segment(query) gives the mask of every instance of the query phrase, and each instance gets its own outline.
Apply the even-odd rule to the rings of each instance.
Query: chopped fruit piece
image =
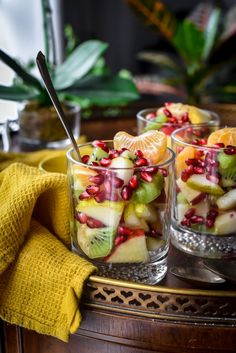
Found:
[[[229,212],[222,214],[216,217],[215,224],[214,223],[215,233],[218,235],[224,235],[231,234],[236,232],[236,211],[229,211]]]
[[[161,193],[163,186],[164,182],[164,178],[162,174],[159,172],[153,177],[153,181],[149,183],[150,182],[141,181],[133,196],[132,200],[137,203],[141,203],[146,204],[151,202],[157,198]]]
[[[108,157],[108,153],[101,148],[99,147],[95,147],[93,150],[92,154],[91,154],[89,159],[88,164],[92,164],[92,162],[99,162],[102,158],[106,158]]]
[[[236,189],[233,189],[229,191],[222,196],[217,199],[216,203],[219,209],[222,210],[229,210],[231,208],[236,207]]]
[[[208,138],[207,144],[210,146],[216,145],[218,143],[224,143],[225,146],[230,145],[236,146],[236,127],[232,128],[233,127],[229,128],[225,127],[227,128],[220,129],[213,132],[212,132]]]
[[[156,221],[158,217],[157,215],[157,211],[155,207],[151,204],[148,204],[138,203],[134,205],[135,212],[138,217],[142,218],[147,221],[150,222],[154,222]]]
[[[99,228],[90,228],[83,224],[78,229],[77,240],[80,247],[83,252],[90,258],[98,258],[108,256],[111,251],[113,244],[114,237],[115,233],[115,228],[111,227]]]
[[[120,155],[122,157],[127,158],[133,161],[136,159],[136,156],[128,150],[123,151]]]
[[[164,246],[165,242],[163,239],[159,238],[150,237],[148,236],[146,240],[147,247],[148,251],[155,251],[155,252],[162,248]]]
[[[96,176],[97,174],[97,172],[92,169],[88,167],[85,167],[81,165],[73,165],[74,186],[74,188],[77,190],[82,190],[86,188],[90,183],[91,185],[90,177]]]
[[[125,205],[123,201],[105,201],[100,203],[96,202],[93,198],[88,200],[84,200],[80,201],[76,208],[77,212],[81,212],[103,223],[107,226],[110,226],[117,227],[120,221],[123,210]]]
[[[181,191],[183,195],[187,200],[190,204],[195,199],[201,194],[201,191],[196,190],[187,185],[187,183],[183,182],[180,177],[176,182]]]
[[[192,188],[196,190],[214,195],[222,195],[224,194],[224,190],[217,184],[214,183],[207,179],[205,175],[200,175],[193,174],[187,181],[187,185]]]
[[[230,187],[236,185],[236,155],[228,155],[223,152],[220,152],[217,157],[219,164],[219,171],[222,177],[221,182],[222,186],[225,187]]]
[[[186,198],[182,192],[179,192],[177,195],[177,203],[180,204],[184,204],[188,203],[187,199]]]
[[[166,136],[163,132],[155,130],[150,131],[146,132],[141,135],[137,136],[133,136],[127,133],[122,131],[117,133],[114,137],[114,148],[119,149],[123,147],[128,148],[133,154],[137,150],[142,150],[144,157],[151,161],[152,165],[156,163],[161,159],[162,159],[166,152],[167,144],[167,140]]]
[[[141,223],[141,219],[136,215],[135,211],[135,207],[133,203],[130,203],[125,207],[124,212],[124,218],[125,224],[129,227],[140,227]]]
[[[211,119],[211,113],[208,111],[201,109],[198,108],[194,106],[188,106],[189,108],[188,112],[189,114],[189,119],[192,125],[193,124],[197,124],[206,123],[210,121]]]
[[[117,177],[123,180],[124,182],[124,184],[129,184],[128,183],[131,178],[133,174],[133,168],[134,164],[130,159],[120,156],[111,160],[110,168],[116,168],[119,170],[115,170]]]
[[[125,241],[121,243],[113,249],[113,251],[110,256],[104,260],[108,263],[147,263],[149,260],[149,254],[147,248],[146,242],[146,238],[144,233],[142,230],[141,234],[136,235],[138,236],[133,236],[129,238]]]
[[[176,160],[176,164],[175,162],[177,177],[179,177],[180,176],[182,171],[187,168],[187,166],[186,161],[189,159],[194,159],[195,157],[195,148],[190,146],[186,146],[178,155],[177,153]]]
[[[178,204],[177,207],[177,218],[179,221],[180,223],[185,217],[186,212],[189,210],[189,205],[187,204]]]

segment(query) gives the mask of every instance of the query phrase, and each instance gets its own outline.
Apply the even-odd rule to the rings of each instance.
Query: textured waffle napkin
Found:
[[[68,217],[69,211],[66,176],[59,173],[45,173],[34,167],[20,163],[12,163],[16,160],[21,160],[32,165],[37,165],[41,159],[53,152],[49,151],[42,151],[19,155],[0,153],[0,166],[2,170],[0,174],[0,317],[5,321],[34,330],[40,333],[54,336],[64,341],[68,341],[69,335],[78,329],[81,319],[79,308],[79,300],[81,296],[84,283],[88,277],[95,269],[92,265],[70,251],[69,221]]]

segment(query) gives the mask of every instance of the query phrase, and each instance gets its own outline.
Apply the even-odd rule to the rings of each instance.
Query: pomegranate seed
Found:
[[[205,168],[205,161],[199,160],[197,162],[197,166],[200,167]]]
[[[207,214],[207,219],[209,219],[214,220],[218,215],[218,211],[214,209],[211,209]]]
[[[90,199],[91,197],[92,196],[88,194],[87,191],[84,191],[80,194],[79,199],[81,200]]]
[[[225,146],[225,144],[223,143],[217,143],[213,145],[213,147],[218,148],[224,148]]]
[[[214,184],[218,184],[219,182],[219,177],[215,175],[212,175],[207,173],[206,175],[206,179],[214,183]]]
[[[122,199],[126,201],[130,199],[132,195],[132,189],[127,185],[123,186],[123,187],[121,191],[121,195]]]
[[[191,208],[185,213],[184,217],[185,215],[185,218],[189,219],[195,214],[196,210],[195,208]]]
[[[79,213],[76,215],[76,219],[82,224],[86,224],[88,217],[85,213],[79,212],[81,213]]]
[[[124,180],[118,177],[114,177],[111,182],[112,182],[112,184],[115,188],[119,188],[123,186],[124,182]]]
[[[146,115],[146,119],[148,120],[152,120],[156,118],[157,117],[155,113],[149,113]]]
[[[183,170],[181,174],[181,177],[182,181],[186,182],[189,178],[190,176],[190,174],[185,170]]]
[[[172,117],[172,113],[166,108],[165,109],[164,107],[163,112],[167,117]]]
[[[220,164],[219,163],[218,161],[214,160],[210,160],[212,159],[208,160],[207,162],[211,167],[218,168]]]
[[[193,135],[197,137],[201,137],[202,133],[201,130],[195,129],[194,128],[192,132],[193,134]]]
[[[189,175],[192,175],[194,172],[194,166],[193,165],[189,165],[186,170]]]
[[[111,159],[105,157],[100,160],[100,165],[104,167],[108,167],[111,163]]]
[[[188,112],[185,112],[181,118],[182,123],[185,123],[189,121],[189,116]]]
[[[165,126],[160,129],[160,130],[166,134],[168,136],[169,136],[175,131],[175,127],[171,126]]]
[[[88,161],[90,157],[88,156],[90,155],[83,155],[82,158],[81,158],[83,163],[86,164],[87,164]]]
[[[124,226],[119,226],[118,229],[118,234],[123,235],[124,235],[128,236],[132,234],[132,230]]]
[[[127,240],[127,236],[123,235],[116,237],[115,242],[115,246],[118,246],[119,245]]]
[[[224,149],[224,153],[228,155],[232,155],[236,154],[236,147],[234,146],[228,146]]]
[[[101,191],[95,195],[94,198],[96,201],[96,202],[100,203],[104,201],[105,201],[106,197],[106,193],[105,191]]]
[[[193,167],[193,170],[195,174],[204,174],[205,171],[204,168],[200,167]]]
[[[136,189],[138,186],[138,179],[137,175],[133,175],[130,180],[129,182],[129,186],[133,189]]]
[[[162,236],[162,235],[158,230],[152,229],[150,233],[150,236],[156,238]]]
[[[151,174],[145,171],[142,171],[140,174],[141,178],[145,181],[150,182],[152,182],[153,178]]]
[[[178,123],[178,119],[175,117],[170,117],[168,120],[169,123],[173,124],[177,124]]]
[[[192,142],[193,145],[200,145],[200,141],[197,139],[193,139]]]
[[[99,186],[95,185],[89,185],[86,187],[86,191],[88,194],[93,196],[97,194],[99,190]]]
[[[190,158],[185,161],[185,162],[188,166],[192,165],[193,166],[197,166],[198,164],[198,160],[195,158]]]
[[[204,154],[204,151],[202,150],[196,150],[195,153],[196,159],[200,159]]]
[[[188,127],[186,130],[187,133],[190,134],[193,132],[193,128],[192,127]]]
[[[148,165],[148,162],[146,158],[140,157],[142,158],[140,158],[135,162],[135,166],[139,167]]]
[[[145,171],[151,174],[156,174],[158,172],[159,168],[157,167],[147,167],[149,168],[145,168]]]
[[[109,154],[109,158],[112,159],[119,157],[120,153],[118,150],[111,150]]]
[[[166,107],[173,105],[172,104],[172,102],[165,102],[164,105]]]
[[[162,173],[163,177],[167,177],[168,175],[168,171],[164,168],[159,168],[159,171]]]
[[[101,185],[104,181],[104,175],[100,174],[96,174],[98,175],[93,176],[92,175],[89,179],[89,181],[97,185]]]
[[[188,227],[192,226],[191,225],[191,224],[190,220],[185,218],[185,220],[184,218],[181,222],[181,225]]]
[[[104,184],[103,182],[104,190],[106,193],[106,194],[110,194],[112,190],[112,188],[111,181],[109,180],[105,180]]]
[[[93,166],[99,166],[99,163],[94,161],[92,163]]]
[[[199,141],[200,145],[206,145],[207,143],[207,139],[205,138],[203,138]]]
[[[193,215],[190,219],[191,223],[196,224],[203,224],[204,222],[204,218],[201,216]]]
[[[191,201],[191,205],[195,205],[199,203],[205,199],[206,195],[205,193],[201,193]]]
[[[209,228],[213,227],[215,222],[215,220],[209,219],[207,219],[206,222],[206,227]]]
[[[96,140],[92,142],[92,144],[94,147],[98,147],[105,151],[106,152],[110,151],[109,150],[105,142],[101,140]]]
[[[143,152],[140,150],[136,150],[135,155],[140,158],[143,157]]]
[[[90,217],[89,216],[86,223],[89,228],[103,228],[105,225],[100,221]]]

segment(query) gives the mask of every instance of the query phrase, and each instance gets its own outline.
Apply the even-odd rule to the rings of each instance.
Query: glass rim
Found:
[[[204,146],[192,144],[180,139],[181,138],[176,137],[176,133],[177,134],[192,127],[196,129],[197,128],[205,127],[207,126],[211,128],[215,126],[214,125],[208,124],[196,124],[198,125],[194,125],[186,126],[182,127],[174,131],[171,135],[172,147],[174,142],[185,147],[191,147],[196,148],[200,150],[207,150],[205,149],[212,151],[222,151],[224,150],[226,146],[217,148],[213,146],[203,145]],[[217,127],[220,129],[229,126],[226,126],[222,127]]]
[[[150,120],[146,119],[147,118],[141,115],[147,113],[145,114],[155,111],[162,107],[154,107],[152,108],[146,108],[141,110],[137,112],[136,117],[136,118],[141,120],[145,122],[150,122],[150,123],[154,122],[155,118],[154,120]],[[219,114],[213,111],[206,109],[201,109],[210,113],[212,117],[212,118],[209,122],[197,124],[188,124],[191,125],[195,126],[204,125],[202,126],[212,124],[214,127],[214,123],[220,122],[220,118]],[[178,124],[168,123],[170,122],[166,122],[164,123],[160,123],[158,124],[162,124],[162,126],[173,126]],[[159,122],[155,122],[157,123]]]
[[[135,167],[129,168],[115,168],[99,166],[89,165],[85,163],[75,160],[70,154],[74,151],[74,147],[71,147],[66,153],[67,160],[70,160],[72,163],[83,166],[97,170],[108,170],[112,171],[119,170],[131,170],[142,171],[148,169],[146,168],[151,168],[156,167],[161,168],[167,166],[169,166],[175,159],[175,153],[171,148],[167,147],[167,150],[171,157],[162,163],[153,164],[146,166]],[[88,143],[79,144],[78,147],[79,148],[86,146],[92,145],[92,142],[86,142]],[[102,140],[106,143],[110,143],[114,140]]]

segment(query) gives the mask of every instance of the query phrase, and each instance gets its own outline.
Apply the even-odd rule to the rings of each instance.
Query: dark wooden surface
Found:
[[[236,352],[236,326],[221,323],[212,325],[211,322],[205,323],[192,323],[182,320],[171,321],[142,316],[136,316],[106,311],[103,307],[91,308],[87,306],[81,305],[83,318],[81,326],[77,333],[71,336],[69,343],[65,343],[55,338],[40,334],[5,323],[1,323],[0,338],[0,353],[119,353],[147,353],[151,352],[164,353],[219,353]],[[93,119],[82,122],[81,133],[87,135],[88,139],[99,138],[111,138],[118,130],[124,130],[135,134],[135,114],[139,107],[120,119]],[[180,288],[192,288],[192,285],[177,279],[168,272],[166,277],[159,285]],[[169,254],[169,263],[174,264],[179,264],[180,258],[187,267],[191,261],[196,261],[196,258],[181,256],[172,248]],[[235,286],[228,284],[215,288],[215,290],[236,290]],[[228,118],[225,124],[234,125],[234,117]],[[15,148],[17,151],[17,135],[14,135]]]

